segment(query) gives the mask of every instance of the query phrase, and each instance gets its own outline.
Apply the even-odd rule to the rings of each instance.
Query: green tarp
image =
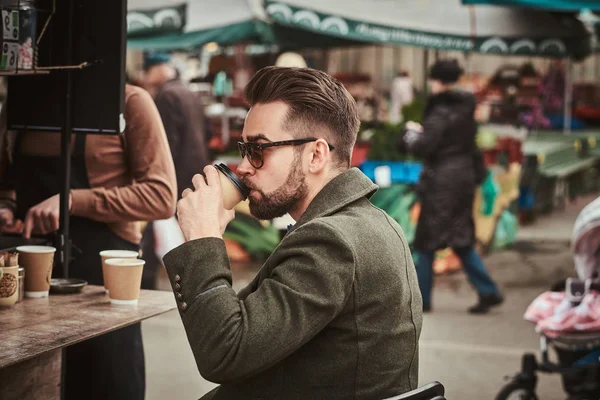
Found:
[[[229,45],[242,42],[250,42],[262,44],[277,44],[281,49],[290,50],[309,47],[316,48],[338,47],[361,44],[348,38],[338,37],[307,31],[296,27],[270,23],[262,5],[253,0],[188,0],[184,4],[177,0],[130,0],[128,4],[127,29],[129,49],[154,50],[191,50],[202,46],[207,43],[215,42],[221,45]]]
[[[260,21],[245,21],[229,25],[210,28],[205,30],[183,33],[169,33],[162,35],[134,37],[129,38],[127,44],[130,49],[177,50],[193,49],[201,46],[207,43],[216,42],[222,45],[234,44],[243,41],[254,41],[265,42],[264,38],[270,38],[269,28],[266,24]]]
[[[433,1],[411,0],[393,1],[339,0],[267,0],[263,2],[255,0],[129,0],[127,22],[128,47],[140,49],[188,50],[213,42],[225,45],[241,42],[276,44],[285,49],[308,47],[322,48],[360,44],[394,44],[503,55],[533,55],[551,57],[562,57],[585,53],[588,35],[581,23],[573,18],[558,18],[551,13],[534,10],[488,6],[463,7],[458,0],[437,0]]]
[[[565,57],[574,52],[580,52],[582,43],[588,39],[589,35],[581,23],[574,19],[560,19],[548,12],[500,7],[467,7],[454,0],[423,1],[419,0],[381,1],[348,0],[341,2],[334,0],[265,0],[265,9],[270,18],[278,24],[294,27],[321,34],[367,43],[394,44],[503,55],[531,55],[551,57]]]
[[[137,49],[192,50],[212,41],[224,45],[246,41],[251,42],[273,42],[273,36],[267,22],[262,6],[255,1],[249,0],[128,0],[127,27],[128,47]]]

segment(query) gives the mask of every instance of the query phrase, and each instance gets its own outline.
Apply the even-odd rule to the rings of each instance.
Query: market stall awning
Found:
[[[600,11],[600,0],[462,0],[462,3],[466,5],[492,5],[503,6],[526,7],[555,10],[568,11],[575,11],[584,9],[588,9],[594,11]]]
[[[167,50],[196,48],[210,42],[216,42],[220,44],[230,44],[242,41],[264,41],[272,40],[270,29],[264,19],[265,15],[262,6],[255,0],[138,0],[129,0],[128,4],[127,25],[128,47],[140,49],[162,49]]]
[[[336,0],[265,0],[266,13],[278,24],[362,42],[398,44],[442,49],[505,55],[527,55],[553,57],[566,57],[574,53],[581,53],[588,40],[589,36],[582,23],[576,19],[537,10],[488,6],[463,6],[456,0],[423,1],[419,0],[379,0],[375,1],[347,0],[342,3]]]
[[[180,0],[130,0],[128,4],[127,29],[128,47],[132,49],[157,50],[188,50],[200,47],[206,43],[215,42],[221,45],[227,45],[243,42],[251,42],[265,44],[275,44],[284,49],[295,49],[308,47],[321,48],[355,45],[361,43],[346,38],[311,32],[296,27],[270,23],[264,10],[262,0]]]

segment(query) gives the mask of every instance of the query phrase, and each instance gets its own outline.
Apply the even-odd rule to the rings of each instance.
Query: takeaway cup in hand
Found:
[[[40,298],[49,296],[50,282],[54,260],[54,256],[56,248],[48,246],[31,246],[21,246],[16,248],[19,253],[19,265],[25,269],[25,297],[30,298]]]
[[[234,208],[239,203],[247,198],[249,193],[249,189],[235,173],[224,164],[217,164],[213,166],[220,172],[219,175],[223,197],[223,205],[225,209],[230,210]]]
[[[135,259],[139,257],[139,253],[135,251],[123,250],[104,250],[99,253],[102,261],[103,280],[106,293],[109,293],[109,288],[107,282],[105,263],[107,259],[118,258],[131,258]]]
[[[143,268],[145,263],[143,259],[129,258],[112,258],[106,260],[106,274],[109,291],[108,295],[111,303],[118,305],[137,305],[140,292]]]

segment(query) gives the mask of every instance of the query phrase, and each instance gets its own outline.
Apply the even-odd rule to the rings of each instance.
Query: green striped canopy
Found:
[[[456,0],[378,0],[374,1],[354,0],[265,0],[265,8],[269,17],[278,24],[367,43],[384,43],[483,53],[507,55],[527,55],[553,57],[566,57],[586,43],[589,36],[582,23],[574,18],[559,18],[551,13],[536,10],[487,6],[464,7]]]

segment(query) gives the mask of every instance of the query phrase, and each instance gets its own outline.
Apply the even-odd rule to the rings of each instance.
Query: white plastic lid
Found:
[[[145,261],[141,259],[127,258],[114,258],[106,260],[106,264],[108,265],[115,266],[141,266],[145,265]]]
[[[20,246],[15,249],[19,252],[28,253],[36,253],[40,254],[53,253],[56,251],[56,248],[49,246],[29,245],[27,246]]]
[[[98,254],[102,257],[126,258],[136,258],[139,256],[139,252],[132,251],[126,250],[104,250]]]

